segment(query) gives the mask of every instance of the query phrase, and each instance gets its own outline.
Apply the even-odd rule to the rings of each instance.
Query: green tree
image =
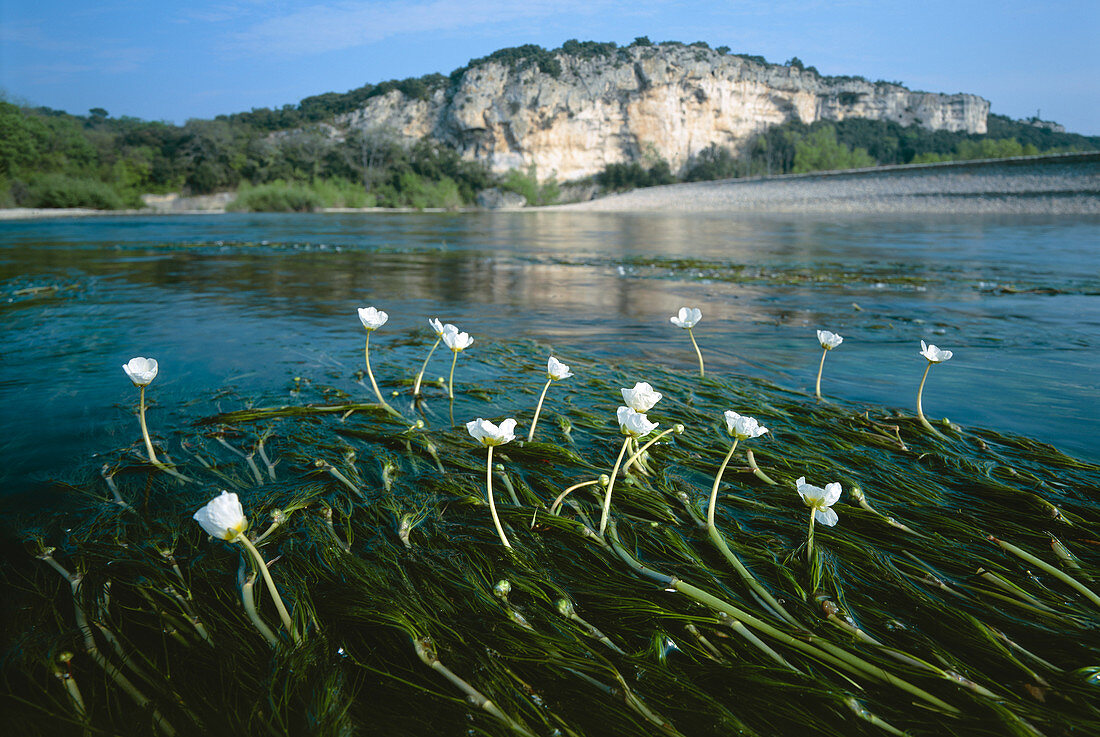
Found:
[[[816,171],[837,170],[874,166],[875,162],[864,148],[851,149],[837,141],[835,129],[827,125],[802,138],[796,145],[793,169],[794,174]]]

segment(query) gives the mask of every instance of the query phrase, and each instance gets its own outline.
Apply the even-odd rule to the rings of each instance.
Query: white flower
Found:
[[[479,418],[474,421],[467,422],[466,427],[469,433],[484,446],[495,446],[507,443],[515,439],[514,432],[517,420],[510,418],[501,421],[499,427],[490,421]]]
[[[547,375],[549,380],[559,380],[575,376],[570,370],[569,366],[562,363],[552,355],[548,360],[547,369]]]
[[[953,357],[953,352],[949,350],[943,350],[932,344],[926,344],[924,340],[920,340],[922,348],[920,352],[922,356],[932,363],[937,363],[949,360]]]
[[[733,411],[725,411],[724,416],[728,433],[740,440],[744,440],[758,437],[768,432],[768,429],[764,427],[754,418],[741,415]]]
[[[458,331],[458,328],[448,323],[444,328],[442,335],[443,340],[448,347],[454,352],[459,352],[467,348],[474,342],[468,333]]]
[[[826,330],[817,330],[817,337],[823,349],[830,350],[838,346],[843,342],[843,338],[839,335]]]
[[[439,320],[435,318],[429,318],[428,322],[434,332],[438,338],[442,337],[445,329],[443,324]]]
[[[638,438],[646,436],[658,427],[658,423],[654,423],[648,420],[645,414],[625,406],[620,406],[617,411],[617,419],[621,429],[622,434]]]
[[[369,332],[378,329],[388,321],[388,315],[385,311],[377,310],[374,306],[363,308],[358,308],[359,317],[363,325]]]
[[[214,498],[194,514],[193,518],[209,535],[227,540],[232,540],[247,529],[248,522],[236,493],[230,493],[223,490],[220,495]]]
[[[801,477],[795,482],[797,491],[807,506],[814,510],[814,515],[817,521],[827,526],[834,526],[838,520],[837,513],[830,508],[840,499],[842,489],[840,483],[828,483],[824,489],[805,483],[805,477]]]
[[[639,382],[631,389],[621,389],[624,402],[632,409],[636,412],[646,412],[652,408],[662,397],[661,393],[655,392],[650,384],[646,382]]]
[[[128,363],[123,365],[123,369],[127,375],[135,385],[141,387],[149,385],[155,378],[158,372],[158,363],[154,358],[134,357]]]
[[[675,325],[682,328],[687,329],[693,328],[700,320],[702,316],[701,310],[695,308],[681,307],[678,312],[678,315],[670,318],[670,322]]]

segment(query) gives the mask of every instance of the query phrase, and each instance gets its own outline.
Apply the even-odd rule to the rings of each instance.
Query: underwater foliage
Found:
[[[152,465],[136,445],[109,452],[60,487],[71,503],[6,521],[0,609],[0,705],[9,734],[218,735],[222,734],[751,735],[1086,735],[1100,722],[1100,515],[1096,500],[1100,469],[1029,439],[937,422],[934,435],[907,413],[830,401],[756,380],[727,376],[687,377],[656,365],[608,364],[570,353],[576,375],[556,388],[536,442],[513,441],[496,448],[497,511],[512,547],[503,547],[486,508],[486,450],[471,440],[462,420],[512,415],[528,426],[545,373],[545,347],[481,340],[469,360],[475,379],[457,387],[452,408],[445,385],[427,382],[412,405],[412,371],[380,362],[380,378],[410,373],[409,381],[382,381],[403,393],[392,410],[340,390],[301,380],[285,396],[259,397],[171,432],[157,424],[162,465]],[[621,392],[642,378],[664,396],[648,413],[662,427],[685,425],[622,463],[606,535],[596,533],[607,482],[597,482],[623,454],[616,414]],[[244,535],[263,559],[293,622],[284,627],[255,557],[241,545],[211,538],[190,518],[223,489],[237,495],[248,521]],[[795,488],[799,478],[840,483],[839,524],[819,528],[806,555],[806,507]],[[732,408],[767,425],[718,473],[729,444],[724,412]],[[714,536],[704,520],[711,487],[718,488]],[[528,409],[500,405],[518,394]]]

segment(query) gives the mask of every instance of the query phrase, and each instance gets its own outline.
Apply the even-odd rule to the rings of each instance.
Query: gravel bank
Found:
[[[680,184],[642,189],[586,202],[546,209],[559,209],[601,212],[648,211],[716,212],[885,213],[1100,214],[1100,153],[986,162],[878,168],[844,173],[817,174]]]

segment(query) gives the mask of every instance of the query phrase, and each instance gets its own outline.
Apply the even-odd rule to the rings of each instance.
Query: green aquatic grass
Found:
[[[544,353],[527,343],[484,344],[470,356],[482,385],[457,386],[452,428],[445,387],[423,386],[425,428],[415,427],[367,401],[370,388],[297,381],[291,395],[254,398],[220,414],[193,413],[168,446],[187,484],[154,468],[130,450],[110,451],[52,490],[66,505],[6,520],[0,706],[13,734],[224,734],[763,735],[786,734],[1032,735],[1087,734],[1100,719],[1100,610],[1081,589],[996,544],[1000,539],[1057,568],[1093,594],[1100,589],[1100,516],[1095,501],[1100,469],[1030,439],[941,424],[939,438],[923,431],[916,418],[881,408],[818,402],[809,394],[737,377],[684,378],[657,365],[606,366],[581,356],[535,441],[497,447],[498,512],[514,549],[507,551],[486,519],[485,454],[461,426],[466,418],[514,416],[529,423],[535,386],[514,367]],[[648,415],[663,428],[687,426],[648,449],[650,475],[619,475],[607,540],[595,534],[604,494],[598,483],[572,491],[557,516],[548,509],[561,490],[609,472],[618,451],[618,388],[645,379],[666,396]],[[294,647],[240,546],[207,540],[190,516],[222,487],[240,494],[254,535],[263,554],[303,641]],[[728,447],[722,416],[727,408],[754,415],[772,431],[751,443],[756,461],[776,485],[758,479],[739,448],[719,483],[715,523],[738,558],[795,623],[780,619],[714,546],[702,522],[715,473]],[[805,509],[793,486],[798,477],[844,485],[837,527],[817,529],[811,565],[805,556]],[[241,604],[248,590],[277,645],[260,634]],[[57,566],[79,576],[76,591]]]

